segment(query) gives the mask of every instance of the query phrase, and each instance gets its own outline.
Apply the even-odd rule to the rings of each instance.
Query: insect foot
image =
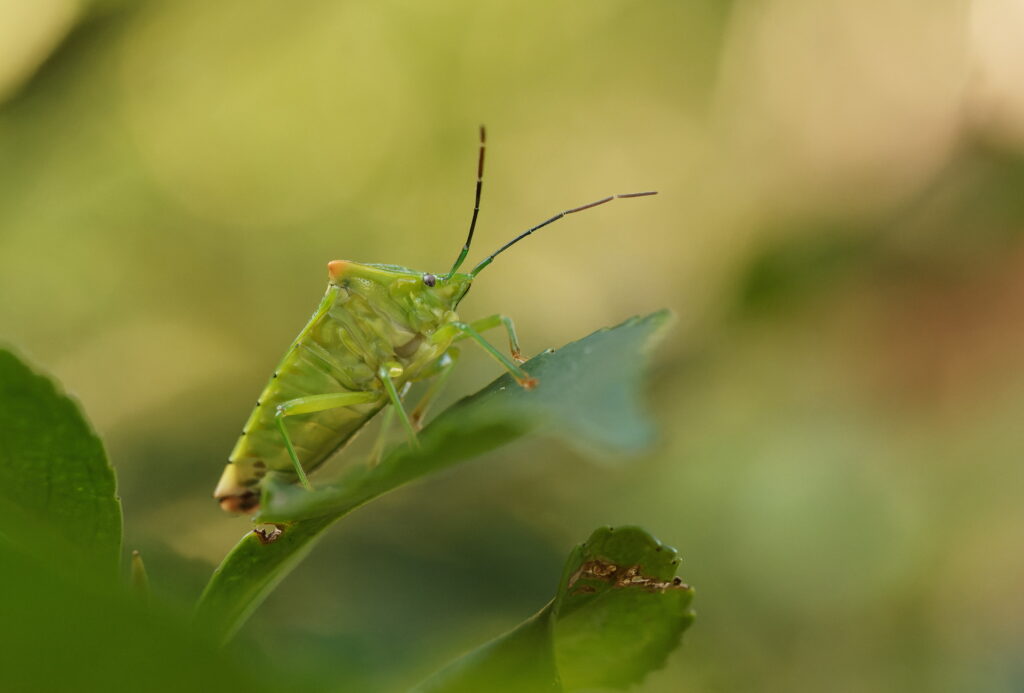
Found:
[[[533,390],[539,383],[539,379],[534,377],[530,377],[526,378],[517,378],[518,384],[526,390]]]

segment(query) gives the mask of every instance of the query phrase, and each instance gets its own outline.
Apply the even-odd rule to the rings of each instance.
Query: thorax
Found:
[[[341,285],[328,289],[335,292],[333,303],[312,326],[310,337],[341,358],[352,362],[349,366],[359,366],[367,378],[375,380],[379,367],[396,363],[402,367],[404,373],[395,380],[402,382],[413,381],[422,376],[444,353],[451,344],[452,339],[444,339],[438,342],[433,337],[438,328],[459,319],[455,312],[440,306],[429,305],[412,297],[386,298],[367,296]]]

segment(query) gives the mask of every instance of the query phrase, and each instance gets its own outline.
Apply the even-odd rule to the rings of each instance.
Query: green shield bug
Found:
[[[466,241],[451,269],[445,275],[422,272],[393,265],[360,263],[337,260],[328,263],[329,285],[319,307],[288,349],[258,399],[213,494],[228,512],[254,512],[259,504],[259,482],[270,471],[291,475],[307,489],[311,488],[307,475],[343,446],[377,413],[389,405],[386,422],[397,416],[413,444],[426,409],[455,363],[458,353],[455,342],[471,339],[503,366],[520,385],[530,390],[538,382],[519,366],[523,363],[513,322],[501,313],[468,323],[461,320],[455,310],[478,274],[505,250],[531,234],[561,218],[617,199],[655,195],[647,192],[614,195],[558,213],[513,238],[466,273],[458,272],[469,252],[479,212],[486,140],[481,126],[474,208]],[[435,378],[411,412],[407,412],[402,399],[410,383]],[[503,326],[509,338],[511,359],[489,343],[480,332]]]

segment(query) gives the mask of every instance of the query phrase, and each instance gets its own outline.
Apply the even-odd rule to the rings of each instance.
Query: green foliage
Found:
[[[229,640],[250,615],[286,575],[304,559],[323,532],[336,518],[321,518],[294,523],[272,543],[264,544],[255,532],[248,532],[225,558],[214,574],[201,597],[196,611],[196,620],[203,628],[216,634],[223,641]]]
[[[69,571],[57,556],[39,558],[8,550],[0,551],[0,564],[5,596],[0,601],[0,665],[4,691],[116,691],[179,692],[185,690],[242,690],[253,693],[283,689],[258,661],[240,662],[234,654],[221,650],[201,632],[194,631],[182,616],[147,607],[115,583]]]
[[[291,523],[278,541],[265,545],[252,533],[243,538],[217,570],[199,604],[199,619],[229,637],[282,578],[299,563],[328,525],[362,504],[401,485],[496,448],[532,430],[558,436],[571,444],[590,450],[636,451],[651,440],[652,431],[640,408],[639,392],[645,361],[641,357],[671,317],[664,311],[640,318],[634,318],[614,328],[601,330],[558,350],[539,355],[524,366],[541,384],[526,392],[505,375],[442,413],[419,434],[419,447],[401,446],[375,466],[357,465],[336,482],[310,492],[292,484],[267,483],[258,522]]]
[[[9,577],[5,589],[19,598],[0,600],[0,637],[6,644],[1,662],[5,679],[15,690],[179,690],[183,688],[277,690],[263,664],[238,662],[234,653],[216,647],[230,638],[273,588],[306,556],[325,529],[356,507],[407,482],[451,466],[531,432],[549,434],[587,450],[636,451],[651,440],[652,431],[641,411],[639,394],[645,351],[669,320],[667,311],[631,320],[535,358],[525,367],[542,382],[534,391],[525,391],[505,376],[438,416],[421,434],[419,447],[401,446],[377,465],[355,466],[337,481],[310,492],[277,481],[266,486],[259,521],[280,524],[284,531],[270,538],[250,531],[227,556],[203,594],[192,622],[149,602],[147,573],[136,551],[124,585],[111,578],[119,563],[121,513],[113,473],[100,443],[74,403],[48,379],[34,373],[10,352],[0,351],[0,501],[9,519],[0,538],[0,573]],[[521,626],[450,665],[418,688],[422,691],[561,691],[630,685],[661,665],[691,621],[692,590],[675,577],[677,554],[638,528],[600,529],[570,554],[554,600]],[[99,566],[99,570],[77,570],[82,565]]]
[[[0,668],[5,690],[60,691],[224,689],[238,687],[248,691],[274,690],[251,664],[244,667],[189,627],[185,618],[143,607],[143,601],[132,599],[116,580],[121,540],[121,506],[115,494],[115,477],[101,444],[77,406],[47,378],[35,373],[10,351],[0,350],[0,507],[5,515],[0,541],[0,569],[5,597],[0,600]]]
[[[3,536],[15,545],[24,546],[39,542],[42,535],[61,544],[65,562],[94,565],[109,572],[115,571],[119,561],[121,538],[121,510],[116,494],[116,481],[101,442],[74,402],[55,387],[51,380],[35,373],[9,351],[0,349],[0,503],[5,519]]]
[[[565,691],[626,686],[641,681],[650,671],[662,666],[669,652],[676,647],[684,630],[693,622],[693,612],[688,609],[694,591],[675,576],[678,554],[637,527],[597,529],[586,542],[576,547],[568,559],[555,598],[537,614],[509,633],[460,658],[416,688],[416,693],[468,693],[472,691]]]

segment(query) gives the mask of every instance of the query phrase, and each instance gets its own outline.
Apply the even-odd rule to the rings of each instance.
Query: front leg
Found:
[[[502,314],[496,314],[491,316],[479,319],[470,323],[471,327],[478,332],[480,332],[500,326],[504,326],[508,334],[511,354],[514,360],[519,364],[525,363],[527,360],[522,357],[519,342],[513,321],[510,317]]]
[[[537,385],[538,381],[490,344],[472,325],[463,322],[458,321],[448,323],[435,331],[430,340],[436,342],[468,338],[472,339],[505,368],[516,381],[520,385],[526,389],[531,389]],[[501,325],[503,316],[497,315],[490,318],[485,318],[484,321],[491,320]],[[517,340],[513,342],[514,348],[518,349]],[[510,338],[514,336],[514,329],[510,334]]]
[[[395,408],[391,407],[384,410],[376,439],[368,458],[370,467],[375,466],[380,462],[383,457],[384,452],[392,422],[394,418]],[[413,383],[406,383],[399,393],[399,398],[402,399],[411,387]]]
[[[451,347],[438,359],[436,374],[426,390],[410,414],[411,423],[419,430],[422,426],[422,422],[425,417],[429,407],[441,392],[456,364],[460,351],[455,347]]]

